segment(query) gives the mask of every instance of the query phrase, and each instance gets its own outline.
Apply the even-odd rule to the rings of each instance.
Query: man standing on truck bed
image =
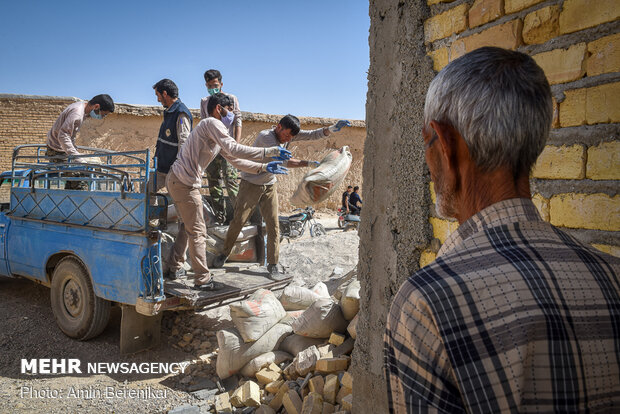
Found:
[[[106,94],[101,94],[94,97],[89,102],[79,101],[71,104],[65,108],[56,120],[47,135],[46,146],[47,144],[46,157],[56,157],[50,160],[53,162],[64,162],[62,156],[73,155],[80,155],[75,145],[76,136],[86,116],[96,119],[101,119],[110,113],[114,111],[114,103],[111,97]],[[67,181],[65,185],[65,189],[83,189],[87,186],[85,182],[77,181]]]
[[[221,181],[225,184],[230,203],[234,206],[239,189],[238,176],[237,170],[233,167],[219,153],[207,168],[209,192],[212,200],[212,206],[215,212],[217,221],[224,225],[226,221],[226,203],[223,194],[223,187]],[[215,94],[221,92],[229,96],[232,100],[232,111],[228,111],[228,116],[221,120],[228,129],[230,135],[238,142],[241,137],[242,125],[242,116],[237,97],[231,94],[222,92],[222,76],[219,70],[209,69],[204,74],[205,83],[209,96],[201,99],[200,107],[202,120],[208,117],[207,107],[210,97]]]
[[[267,257],[269,277],[273,280],[281,280],[284,276],[280,274],[278,269],[279,251],[278,199],[275,185],[277,181],[275,176],[261,172],[257,173],[242,172],[240,189],[234,210],[234,216],[227,233],[223,252],[215,259],[213,267],[222,267],[231,252],[240,231],[257,205],[260,206],[261,212],[267,228]],[[282,144],[286,147],[291,140],[314,140],[329,136],[331,132],[338,132],[342,127],[351,125],[350,121],[342,120],[331,126],[310,131],[300,130],[300,122],[298,118],[290,114],[283,117],[275,128],[261,131],[254,142],[254,147],[263,147]],[[314,161],[292,159],[287,162],[287,167],[305,167],[318,163]]]
[[[165,109],[164,112],[164,118],[160,128],[156,145],[156,149],[155,156],[157,157],[156,186],[151,183],[151,191],[157,192],[166,186],[166,176],[177,157],[179,150],[188,137],[192,129],[193,118],[189,110],[182,102],[178,96],[178,87],[171,79],[162,79],[153,86],[157,99]]]
[[[211,290],[215,287],[207,265],[206,256],[206,227],[203,214],[203,206],[200,191],[202,175],[205,169],[219,152],[237,168],[245,172],[256,174],[264,172],[271,174],[286,174],[286,168],[281,167],[282,161],[274,161],[266,163],[254,162],[249,160],[263,160],[270,157],[282,160],[289,159],[291,154],[288,150],[277,146],[255,148],[239,144],[230,136],[221,119],[226,117],[228,112],[227,108],[232,105],[231,98],[219,92],[210,97],[207,109],[208,118],[203,119],[191,133],[185,145],[180,149],[177,159],[172,166],[167,177],[167,189],[173,200],[184,225],[186,237],[177,237],[173,250],[169,271],[174,279],[186,273],[182,267],[185,253],[189,243],[189,253],[194,273],[194,284],[195,288]]]

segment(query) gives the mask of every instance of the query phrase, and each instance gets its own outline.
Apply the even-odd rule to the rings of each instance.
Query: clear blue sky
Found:
[[[152,86],[156,81],[168,77],[178,84],[181,99],[191,108],[198,108],[201,97],[206,95],[203,74],[206,69],[219,69],[223,75],[224,90],[238,96],[241,110],[274,114],[364,119],[369,59],[368,34],[369,27],[368,2],[363,0],[263,1],[250,0],[224,1],[201,0],[189,1],[36,1],[23,0],[1,2],[3,20],[0,30],[0,93],[69,96],[88,99],[99,93],[109,93],[117,103],[158,105]]]

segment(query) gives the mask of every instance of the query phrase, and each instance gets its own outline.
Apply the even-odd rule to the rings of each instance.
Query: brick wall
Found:
[[[424,23],[424,36],[427,49],[435,70],[439,71],[450,61],[481,46],[497,46],[529,53],[544,70],[550,83],[554,100],[554,117],[551,135],[532,172],[531,181],[534,201],[544,219],[603,251],[620,256],[620,123],[620,0],[456,0],[427,0],[431,15]],[[439,219],[431,212],[430,222],[436,242],[421,255],[421,267],[433,260],[438,247],[459,224]],[[434,204],[434,194],[431,182],[431,197]]]
[[[15,95],[0,95],[0,171],[10,170],[11,166],[11,156],[14,147],[22,144],[45,143],[47,133],[58,116],[67,105],[78,100],[74,98]],[[76,141],[77,145],[123,151],[149,149],[154,153],[156,139],[162,119],[162,107],[116,104],[116,111],[102,120],[95,120],[88,118],[83,123]],[[301,159],[320,160],[332,149],[348,145],[353,155],[353,163],[345,180],[330,198],[316,207],[335,210],[340,204],[340,197],[348,184],[360,185],[363,192],[362,177],[363,151],[366,134],[364,121],[353,121],[353,127],[344,129],[339,133],[318,141],[301,141],[290,146],[294,156]],[[241,142],[246,145],[251,145],[259,132],[276,124],[282,116],[244,112],[243,132]],[[308,168],[297,168],[291,170],[289,176],[280,176],[278,180],[278,192],[281,211],[291,211],[294,207],[288,201]],[[330,125],[335,119],[300,117],[303,129],[313,129]],[[192,109],[195,125],[200,121],[199,110]],[[0,189],[0,200],[8,200],[8,192]]]

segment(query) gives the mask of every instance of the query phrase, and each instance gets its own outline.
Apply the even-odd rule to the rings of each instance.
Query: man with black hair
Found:
[[[52,157],[51,162],[64,162],[64,158],[68,155],[80,155],[75,145],[76,136],[85,118],[102,119],[110,113],[114,112],[114,103],[111,97],[106,94],[101,94],[94,97],[89,102],[79,101],[71,104],[64,109],[54,123],[47,135],[46,143],[47,147],[46,156]],[[65,185],[65,189],[87,189],[87,183],[80,181],[67,181]],[[76,162],[83,161],[79,158],[74,158]]]
[[[353,188],[351,185],[347,185],[347,189],[342,195],[342,201],[341,199],[342,208],[346,213],[350,213],[349,204],[349,198],[353,190]]]
[[[209,190],[212,200],[213,208],[216,215],[216,220],[222,224],[226,222],[226,205],[223,193],[223,188],[222,181],[226,188],[229,199],[233,206],[239,190],[238,174],[237,170],[228,163],[220,154],[208,165],[207,171]],[[209,96],[201,99],[201,119],[208,117],[207,107],[210,97],[215,94],[222,92],[223,83],[220,71],[215,69],[209,69],[204,74],[205,83]],[[228,129],[230,135],[237,141],[241,138],[242,124],[242,116],[237,98],[234,94],[224,93],[232,99],[232,111],[229,111],[227,117],[221,120]]]
[[[227,116],[228,108],[231,104],[231,97],[218,92],[212,96],[207,107],[209,117],[203,119],[191,133],[180,151],[167,176],[167,189],[184,224],[184,228],[175,241],[171,259],[169,274],[175,278],[185,273],[182,267],[186,250],[189,244],[189,253],[194,273],[194,287],[211,290],[215,287],[206,262],[206,227],[203,214],[202,200],[200,192],[202,173],[219,152],[237,168],[247,173],[272,175],[286,173],[287,169],[281,166],[282,161],[270,161],[275,157],[282,160],[290,158],[290,152],[276,145],[258,148],[241,145],[228,135],[228,131],[221,120]]]
[[[181,147],[188,137],[192,129],[192,116],[188,108],[182,102],[178,96],[178,86],[171,80],[166,78],[157,82],[153,87],[158,100],[164,108],[164,118],[160,128],[156,145],[155,157],[157,157],[156,186],[153,186],[153,181],[151,181],[151,191],[156,192],[165,187],[166,176],[171,166],[174,162]]]
[[[361,197],[360,197],[358,192],[359,190],[359,186],[355,186],[353,189],[353,193],[350,196],[348,202],[350,213],[356,215],[360,215],[362,203]]]
[[[214,267],[221,267],[225,263],[244,224],[250,217],[256,206],[259,206],[267,229],[267,259],[270,278],[274,280],[281,280],[283,277],[278,270],[279,250],[278,198],[275,184],[277,180],[275,176],[263,173],[254,174],[242,172],[240,188],[234,210],[234,217],[230,224],[227,234],[223,251],[214,261]],[[290,114],[283,117],[275,128],[261,131],[254,142],[254,147],[265,147],[275,145],[287,147],[290,141],[313,140],[323,138],[331,133],[340,131],[342,127],[351,125],[349,121],[341,120],[330,126],[310,131],[300,130],[300,122],[298,118]],[[291,158],[286,162],[286,166],[291,168],[317,166],[318,162]]]

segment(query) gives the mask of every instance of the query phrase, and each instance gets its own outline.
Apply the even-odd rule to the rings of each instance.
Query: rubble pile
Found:
[[[326,286],[321,281],[311,289],[295,286],[287,286],[278,299],[271,291],[261,289],[239,304],[231,306],[231,316],[235,329],[224,329],[217,332],[218,352],[216,366],[216,372],[221,382],[233,380],[234,386],[223,392],[213,392],[209,397],[216,413],[252,412],[257,414],[278,413],[298,414],[307,413],[351,413],[353,382],[349,368],[355,341],[360,284],[355,277],[355,269],[342,279],[342,283],[331,297]]]

